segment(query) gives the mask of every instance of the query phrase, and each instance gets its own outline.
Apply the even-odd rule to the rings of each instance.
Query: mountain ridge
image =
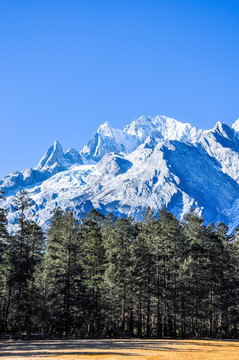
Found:
[[[49,221],[52,209],[60,205],[63,209],[72,208],[79,217],[93,207],[100,210],[104,213],[112,212],[118,215],[134,216],[139,220],[148,205],[156,212],[164,206],[181,218],[193,206],[200,215],[204,215],[206,223],[224,221],[233,230],[239,223],[239,131],[239,118],[231,127],[219,121],[212,130],[197,129],[188,123],[182,123],[176,120],[165,116],[147,117],[142,116],[120,130],[112,128],[108,122],[101,125],[81,151],[70,149],[65,153],[57,140],[51,145],[34,169],[25,169],[21,172],[17,171],[7,176],[0,181],[0,186],[5,193],[7,199],[5,206],[9,208],[13,196],[20,190],[26,188],[33,199],[34,204],[32,212],[36,214],[41,225],[46,226]],[[10,211],[8,216],[10,223],[15,223],[17,216],[14,211]]]

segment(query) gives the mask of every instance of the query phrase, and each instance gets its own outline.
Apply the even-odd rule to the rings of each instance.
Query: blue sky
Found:
[[[239,1],[235,0],[214,1],[158,0],[97,1],[65,0],[6,1],[0,0],[0,123],[1,127],[0,156],[0,178],[14,170],[20,170],[25,167],[34,167],[47,148],[57,139],[66,151],[70,146],[80,150],[100,124],[107,121],[114,127],[122,128],[140,115],[167,115],[204,129],[211,128],[219,120],[231,125],[239,116]]]

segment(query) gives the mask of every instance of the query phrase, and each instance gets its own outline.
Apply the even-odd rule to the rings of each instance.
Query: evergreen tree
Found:
[[[135,227],[131,218],[126,219],[122,217],[115,221],[114,227],[112,233],[112,237],[111,248],[108,252],[108,260],[110,265],[107,269],[107,278],[111,283],[114,294],[114,298],[112,300],[112,306],[114,306],[114,320],[120,336],[133,335],[134,309],[134,303],[132,273],[133,269],[132,254],[132,245],[135,238]]]
[[[152,301],[154,286],[153,278],[154,276],[154,266],[155,268],[152,246],[155,233],[155,217],[153,211],[149,208],[147,208],[143,217],[142,222],[138,224],[139,232],[133,244],[132,251],[133,272],[132,274],[133,278],[134,300],[136,305],[137,323],[137,336],[140,337],[144,335],[150,337],[152,329],[151,313]]]
[[[25,191],[20,191],[16,196],[14,200],[15,209],[19,212],[18,227],[14,235],[9,237],[6,246],[6,261],[7,265],[6,278],[6,296],[4,306],[4,329],[10,331],[30,331],[32,326],[30,314],[34,313],[32,301],[33,291],[32,284],[34,273],[38,264],[41,260],[43,245],[43,233],[41,228],[32,220],[28,220],[27,213],[32,203],[27,192]]]
[[[208,284],[207,279],[208,265],[207,238],[206,229],[203,223],[203,218],[198,216],[192,208],[191,210],[184,218],[184,228],[188,253],[182,268],[182,281],[184,285],[182,289],[182,308],[184,312],[182,316],[185,318],[185,328],[183,331],[183,337],[187,333],[191,336],[198,336],[200,332],[203,334],[202,329],[206,327],[206,319],[208,308]]]
[[[182,228],[179,222],[172,213],[168,212],[163,208],[159,213],[156,223],[156,235],[154,239],[155,275],[155,287],[157,328],[156,333],[157,337],[166,336],[176,336],[177,324],[180,321],[179,316],[179,306],[181,290],[179,280],[180,269],[185,257],[185,240],[183,235]]]
[[[104,280],[104,275],[106,267],[106,262],[105,249],[102,236],[102,229],[104,217],[101,213],[93,209],[82,221],[81,228],[82,245],[81,248],[81,261],[83,272],[83,283],[86,289],[85,299],[87,303],[87,316],[89,320],[88,329],[88,336],[101,336],[103,331],[103,319],[102,315],[103,313],[102,292]]]
[[[47,233],[47,244],[42,265],[39,269],[36,278],[36,285],[41,296],[44,308],[41,314],[41,330],[46,330],[55,333],[59,332],[66,334],[73,331],[79,324],[81,313],[79,308],[78,299],[80,288],[81,278],[80,280],[81,270],[78,259],[80,248],[79,224],[72,211],[67,211],[65,214],[61,209],[56,209],[51,220],[51,224]]]
[[[0,209],[0,332],[5,332],[6,328],[6,316],[8,311],[7,306],[7,298],[8,294],[7,289],[7,279],[8,267],[7,250],[9,238],[9,235],[7,229],[7,216],[6,218],[7,213],[5,209],[1,208]],[[0,200],[2,201],[4,200],[3,193],[0,189]]]
[[[116,296],[115,289],[115,284],[112,277],[112,272],[115,266],[113,260],[112,252],[114,247],[114,233],[115,225],[117,218],[110,212],[104,219],[102,229],[102,238],[105,250],[106,264],[104,275],[104,278],[102,286],[102,302],[104,305],[102,309],[102,315],[104,319],[105,327],[105,336],[110,337],[114,337],[118,335],[119,331],[118,327],[119,323],[117,308],[118,308],[118,300]]]

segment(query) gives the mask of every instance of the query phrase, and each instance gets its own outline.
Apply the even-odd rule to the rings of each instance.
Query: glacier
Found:
[[[94,208],[99,210],[105,214],[112,212],[117,216],[133,216],[139,221],[148,205],[156,214],[163,206],[172,211],[180,220],[193,206],[199,215],[203,215],[206,224],[223,222],[228,225],[231,232],[239,225],[239,118],[231,127],[219,121],[212,130],[197,129],[188,123],[182,123],[176,120],[165,116],[147,117],[141,116],[123,129],[113,129],[107,121],[101,125],[81,151],[70,149],[65,153],[58,141],[51,145],[34,169],[26,169],[9,174],[0,181],[0,188],[4,191],[5,201],[0,205],[8,209],[8,218],[10,226],[14,227],[19,215],[12,205],[14,196],[22,189],[26,189],[33,201],[33,205],[29,212],[29,216],[34,216],[38,223],[46,229],[50,221],[54,208],[59,207],[65,210],[72,208],[79,218],[84,214]]]

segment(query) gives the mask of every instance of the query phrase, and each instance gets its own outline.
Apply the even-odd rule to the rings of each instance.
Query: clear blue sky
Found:
[[[202,128],[211,128],[219,120],[231,125],[239,116],[239,0],[209,0],[203,1],[189,0],[140,0],[134,1],[48,0],[10,1],[0,0],[0,129],[1,133],[0,150],[0,178],[14,170],[20,170],[25,167],[34,167],[47,148],[57,139],[66,151],[70,146],[80,150],[100,124],[107,120],[112,126],[121,128],[141,115],[166,115]]]

